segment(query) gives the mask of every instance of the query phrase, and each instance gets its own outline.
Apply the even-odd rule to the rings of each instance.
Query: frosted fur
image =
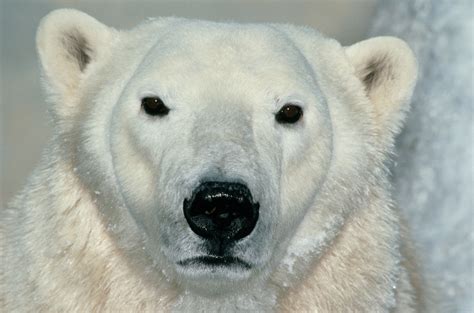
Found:
[[[1,298],[7,311],[246,312],[339,312],[343,311],[410,312],[421,311],[424,297],[407,236],[391,198],[384,164],[392,151],[393,136],[399,131],[416,78],[416,65],[412,53],[402,41],[388,37],[374,38],[346,48],[310,29],[288,25],[219,23],[172,18],[152,19],[129,31],[117,31],[76,10],[57,10],[45,17],[38,30],[37,44],[56,132],[46,149],[41,162],[26,186],[1,216],[2,238]],[[190,230],[182,213],[182,201],[205,179],[245,182],[260,205],[260,218],[253,233],[233,246],[230,253],[253,265],[247,270],[223,267],[179,267],[178,260],[207,253],[203,240]],[[303,120],[292,126],[276,124],[274,114],[287,102],[299,104],[304,110]],[[155,119],[140,111],[141,97],[159,95],[171,110],[166,117]]]

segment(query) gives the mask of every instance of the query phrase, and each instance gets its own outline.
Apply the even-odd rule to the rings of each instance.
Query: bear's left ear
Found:
[[[404,41],[394,37],[375,37],[355,44],[344,49],[355,70],[355,73],[365,87],[366,94],[374,106],[377,121],[376,121],[379,133],[382,137],[382,141],[389,140],[390,143],[400,131],[405,115],[409,108],[409,104],[417,78],[417,65],[416,60],[412,51]]]
[[[52,98],[53,113],[61,118],[71,114],[74,109],[78,94],[78,89],[86,71],[95,63],[102,59],[115,34],[114,29],[110,28],[83,12],[71,9],[60,9],[51,12],[41,20],[37,33],[36,42],[41,64],[42,72],[46,85],[46,90]]]

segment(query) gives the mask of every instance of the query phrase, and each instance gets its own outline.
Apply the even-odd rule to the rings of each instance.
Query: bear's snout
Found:
[[[207,239],[228,240],[237,240],[245,237],[249,235],[255,227],[259,214],[259,203],[254,203],[251,193],[247,186],[240,183],[220,182],[204,182],[195,189],[190,200],[185,199],[183,207],[185,217],[192,231],[202,237]]]

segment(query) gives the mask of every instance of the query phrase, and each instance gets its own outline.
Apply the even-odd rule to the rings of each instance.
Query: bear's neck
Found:
[[[400,235],[398,227],[398,219],[394,211],[385,205],[373,203],[367,207],[362,208],[345,222],[343,227],[321,255],[313,260],[304,270],[299,280],[292,284],[278,300],[278,306],[285,312],[344,312],[348,311],[361,312],[388,312],[396,306],[397,300],[397,287],[400,283],[400,277],[404,270],[400,263]]]
[[[6,215],[5,229],[11,239],[7,245],[5,251],[7,265],[2,270],[7,285],[15,286],[22,292],[7,291],[6,311],[37,311],[41,308],[47,311],[70,312],[99,312],[103,311],[132,312],[139,310],[145,312],[168,312],[177,292],[167,282],[155,280],[153,286],[143,273],[138,273],[116,245],[103,222],[92,193],[84,189],[77,178],[73,168],[65,161],[48,159],[43,161],[30,178],[28,184],[24,190],[11,204]]]
[[[171,309],[172,312],[198,313],[199,312],[205,313],[232,312],[275,312],[277,303],[277,291],[273,288],[267,285],[257,287],[255,286],[250,286],[247,288],[242,288],[231,294],[222,295],[218,297],[210,297],[197,295],[189,292],[184,292],[177,297]]]

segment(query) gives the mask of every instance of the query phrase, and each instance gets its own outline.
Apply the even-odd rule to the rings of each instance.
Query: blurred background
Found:
[[[131,28],[147,17],[171,15],[214,20],[231,20],[241,22],[282,22],[311,26],[347,45],[372,36],[383,35],[394,35],[406,40],[415,52],[419,61],[420,75],[406,127],[397,140],[397,154],[392,168],[395,198],[409,221],[419,247],[422,263],[435,288],[439,290],[437,299],[444,304],[440,312],[474,312],[473,265],[474,242],[473,177],[474,166],[473,83],[474,66],[473,55],[474,41],[473,0],[326,0],[314,1],[284,0],[243,0],[148,1],[102,0],[98,1],[48,0],[0,0],[0,209],[25,183],[28,175],[39,161],[42,149],[51,134],[46,105],[41,89],[38,62],[35,49],[35,32],[41,18],[53,9],[67,7],[80,9],[109,25],[118,28]]]

